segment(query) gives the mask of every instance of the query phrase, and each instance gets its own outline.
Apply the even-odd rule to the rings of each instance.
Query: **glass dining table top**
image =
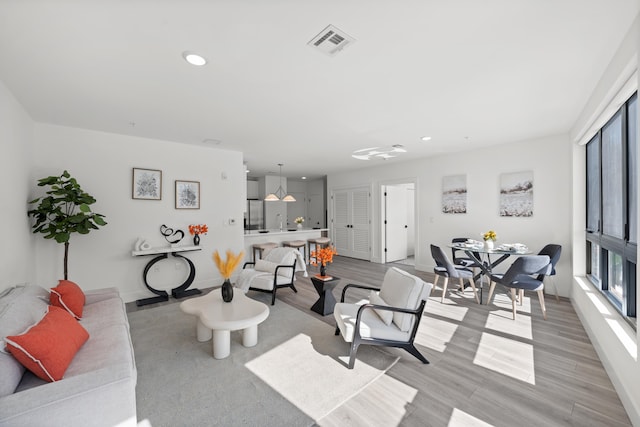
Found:
[[[508,243],[497,245],[493,248],[488,248],[481,242],[473,241],[475,242],[469,242],[451,243],[450,247],[466,251],[487,254],[509,254],[524,255],[532,253],[526,245],[520,243],[508,244]]]

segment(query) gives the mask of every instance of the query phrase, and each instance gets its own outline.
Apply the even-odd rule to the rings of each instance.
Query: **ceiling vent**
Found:
[[[343,31],[331,25],[329,25],[317,35],[312,40],[308,42],[308,45],[330,56],[334,56],[343,49],[355,41],[355,39],[347,34]]]

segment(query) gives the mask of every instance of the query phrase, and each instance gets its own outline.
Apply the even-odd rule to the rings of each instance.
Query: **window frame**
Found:
[[[639,197],[629,193],[630,184],[629,145],[629,105],[635,102],[636,113],[635,120],[636,130],[638,125],[637,108],[637,92],[635,92],[611,117],[586,144],[586,156],[585,161],[586,171],[585,184],[586,188],[585,207],[585,237],[587,245],[586,257],[587,275],[591,282],[611,303],[614,308],[627,318],[637,318],[636,300],[637,286],[636,270],[637,260],[637,243],[630,241],[629,231],[630,217],[629,204],[630,197]],[[619,197],[622,197],[622,216],[623,238],[608,235],[603,232],[603,143],[603,130],[619,117],[621,118],[621,163],[623,167],[622,187],[619,191]],[[610,252],[622,258],[622,274],[623,278],[622,301],[610,290],[609,281],[610,274],[609,263]],[[591,174],[589,151],[597,156],[597,177],[596,181],[598,194],[595,201],[590,200],[590,187],[595,181],[589,181]],[[598,278],[592,276],[592,245],[597,245],[599,249]],[[589,228],[591,211],[598,214],[596,230]],[[597,145],[596,150],[589,149],[592,143]],[[638,144],[637,135],[634,135],[635,144]],[[596,208],[589,204],[593,202],[597,204]]]

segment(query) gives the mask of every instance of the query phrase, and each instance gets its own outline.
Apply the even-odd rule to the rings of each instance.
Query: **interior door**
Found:
[[[384,193],[385,207],[385,262],[392,262],[402,260],[407,258],[408,237],[407,208],[407,191],[405,187],[399,186],[387,186]]]
[[[345,256],[361,259],[370,260],[370,193],[369,189],[365,187],[334,191],[332,194],[333,206],[333,226],[334,244],[339,254]]]

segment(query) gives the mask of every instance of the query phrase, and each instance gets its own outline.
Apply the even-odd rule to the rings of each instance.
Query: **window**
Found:
[[[586,149],[586,215],[587,264],[590,279],[608,298],[616,309],[628,317],[636,318],[636,287],[638,192],[637,180],[638,166],[637,154],[638,148],[637,133],[638,132],[637,92],[625,103],[588,143]]]

